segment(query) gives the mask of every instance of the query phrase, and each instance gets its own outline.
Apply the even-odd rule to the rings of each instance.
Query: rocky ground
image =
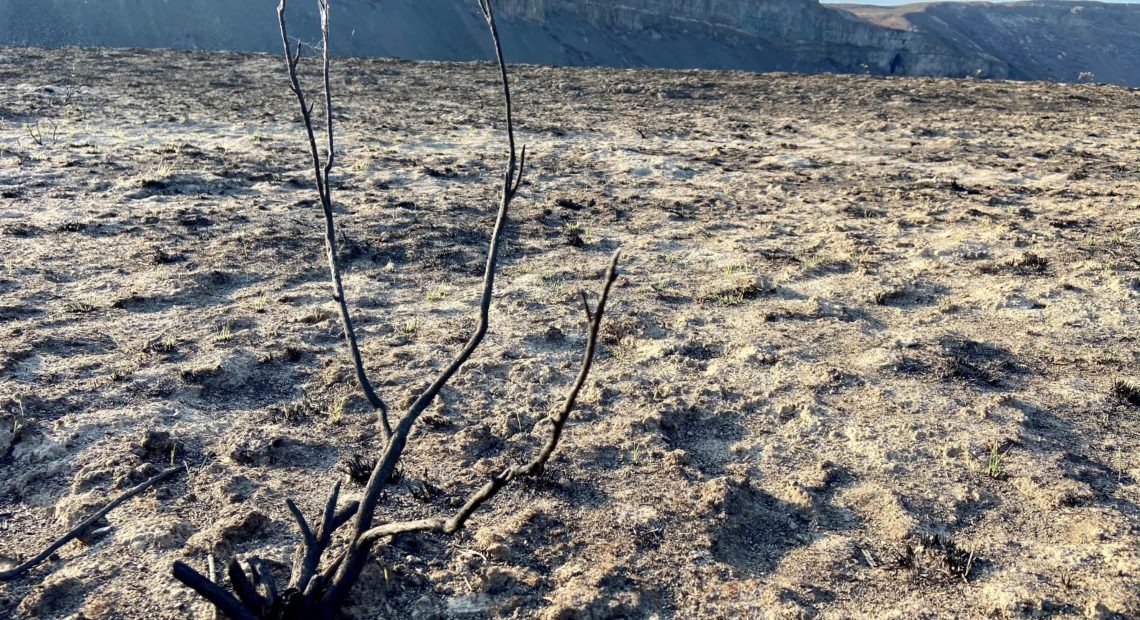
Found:
[[[346,611],[357,618],[630,618],[1086,616],[1117,619],[1140,615],[1140,382],[1137,328],[1140,323],[1140,91],[1103,86],[884,78],[513,67],[518,128],[530,165],[512,219],[487,341],[421,422],[382,519],[443,515],[503,464],[528,459],[544,436],[541,422],[573,379],[584,340],[578,291],[596,291],[611,251],[626,251],[594,373],[545,480],[508,487],[456,537],[409,536],[380,549]],[[170,564],[259,554],[283,571],[298,538],[283,501],[291,497],[313,515],[350,457],[375,455],[381,437],[350,372],[323,266],[322,223],[282,60],[271,56],[101,50],[5,49],[0,56],[0,554],[13,561],[30,556],[107,499],[173,462],[189,473],[119,507],[100,530],[0,590],[0,616],[21,618],[212,618],[209,608],[170,577]],[[397,410],[441,368],[471,328],[505,147],[498,83],[492,66],[345,59],[334,65],[340,151],[334,181],[347,286],[368,368]]]

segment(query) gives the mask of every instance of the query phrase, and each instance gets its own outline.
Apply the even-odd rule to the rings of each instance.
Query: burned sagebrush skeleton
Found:
[[[363,393],[377,414],[387,443],[375,465],[358,456],[349,467],[354,478],[362,479],[370,467],[361,499],[338,508],[340,483],[333,485],[320,520],[312,525],[291,499],[286,501],[302,537],[294,556],[289,582],[282,587],[275,582],[265,562],[253,557],[244,568],[236,559],[229,564],[228,572],[232,593],[183,562],[174,563],[173,576],[213,604],[222,614],[235,619],[277,618],[334,618],[363,570],[376,543],[399,534],[434,532],[451,535],[463,528],[469,517],[515,478],[540,475],[553,453],[591,367],[609,291],[616,278],[617,254],[611,260],[597,306],[592,310],[583,293],[589,333],[579,373],[559,410],[548,417],[549,434],[543,447],[531,462],[506,468],[473,493],[451,517],[378,524],[373,522],[382,494],[392,481],[414,424],[449,380],[471,356],[487,332],[496,268],[510,204],[518,191],[525,162],[525,149],[516,157],[509,83],[490,0],[478,0],[495,48],[505,104],[509,157],[502,181],[499,206],[488,253],[476,329],[459,354],[414,402],[393,427],[390,423],[388,407],[374,389],[365,372],[343,288],[337,254],[337,240],[329,178],[334,162],[334,147],[330,74],[328,0],[318,0],[323,42],[323,92],[327,142],[323,163],[313,122],[313,106],[307,102],[297,74],[302,51],[290,43],[286,29],[285,0],[280,0],[277,12],[292,91],[296,97],[308,139],[325,226],[325,243],[334,299],[337,303],[355,372]],[[334,534],[347,525],[347,542],[334,548]]]

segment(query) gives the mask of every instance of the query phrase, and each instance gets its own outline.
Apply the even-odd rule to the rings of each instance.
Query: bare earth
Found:
[[[620,245],[626,255],[589,388],[545,479],[509,487],[457,537],[407,536],[381,549],[345,610],[355,618],[921,618],[1045,615],[1107,618],[1140,616],[1140,409],[1114,381],[1137,382],[1140,285],[1140,91],[1093,85],[514,67],[516,110],[531,166],[514,212],[488,340],[419,425],[398,482],[380,509],[386,520],[444,514],[505,463],[529,458],[545,436],[541,419],[559,402],[575,374],[584,338],[578,291],[597,292],[609,254]],[[190,472],[110,513],[111,529],[70,544],[29,575],[0,587],[0,616],[22,618],[212,618],[210,609],[169,575],[175,559],[199,568],[256,552],[285,570],[297,537],[283,501],[290,496],[312,515],[352,454],[375,456],[381,437],[350,373],[324,266],[320,216],[282,59],[255,55],[6,48],[0,59],[0,556],[27,558],[99,505],[173,461]],[[397,410],[444,365],[471,328],[505,149],[499,86],[492,66],[343,59],[334,65],[340,152],[335,180],[348,289],[368,367]]]

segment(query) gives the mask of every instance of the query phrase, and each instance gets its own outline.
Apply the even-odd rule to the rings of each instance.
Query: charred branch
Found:
[[[333,298],[337,304],[357,381],[370,405],[378,414],[386,439],[392,434],[386,403],[376,392],[367,376],[361,356],[353,322],[344,291],[337,251],[336,230],[329,177],[334,164],[335,150],[330,72],[331,66],[329,43],[329,9],[327,0],[318,0],[317,5],[321,16],[323,76],[323,94],[326,122],[326,154],[322,165],[312,114],[313,106],[307,102],[297,71],[301,56],[301,48],[299,44],[294,52],[288,37],[285,16],[286,0],[280,0],[277,10],[278,20],[291,89],[297,99],[310,149],[315,178],[324,217],[326,254],[333,290]]]
[[[472,335],[452,361],[415,400],[393,428],[388,423],[388,409],[367,380],[360,357],[336,259],[336,234],[329,179],[335,156],[330,78],[328,0],[317,0],[321,18],[323,49],[323,78],[327,144],[323,163],[313,125],[312,106],[307,103],[297,73],[300,51],[292,49],[285,26],[285,0],[279,0],[278,17],[292,91],[297,98],[310,148],[315,176],[325,217],[325,238],[331,279],[357,376],[370,403],[379,412],[386,440],[383,452],[372,468],[360,500],[337,511],[340,483],[335,484],[325,504],[321,523],[314,528],[293,500],[285,501],[302,538],[294,556],[289,584],[280,594],[264,564],[256,558],[248,562],[248,573],[237,561],[230,564],[229,575],[234,594],[229,593],[181,562],[175,565],[175,577],[215,605],[220,612],[235,618],[333,618],[356,583],[377,541],[401,533],[428,531],[449,535],[459,531],[473,514],[513,480],[523,476],[540,476],[560,441],[566,423],[592,366],[600,326],[611,287],[617,276],[618,252],[612,257],[597,307],[592,309],[583,294],[589,332],[580,371],[561,408],[550,416],[551,435],[531,462],[504,470],[475,492],[455,514],[445,519],[425,519],[374,526],[376,510],[385,489],[393,480],[416,421],[473,354],[487,334],[496,273],[510,208],[522,182],[526,150],[516,153],[510,85],[490,0],[478,0],[495,46],[505,105],[507,154],[499,195],[498,209],[485,264],[479,307]],[[330,554],[334,532],[352,522],[345,548]],[[348,468],[356,475],[361,473],[364,461],[358,457]]]
[[[158,483],[168,479],[183,471],[183,467],[174,467],[163,471],[140,484],[126,491],[108,503],[51,544],[37,555],[11,569],[0,572],[0,581],[9,581],[23,574],[49,557],[53,553],[67,543],[78,537],[114,509],[126,501],[142,493]]]

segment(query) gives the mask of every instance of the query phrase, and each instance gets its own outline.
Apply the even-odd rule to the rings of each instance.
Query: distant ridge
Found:
[[[1043,0],[1004,3],[944,2],[884,8],[844,4],[842,8],[875,24],[913,30],[939,38],[962,50],[975,50],[1001,59],[1008,67],[1008,78],[1022,80],[1076,81],[1086,80],[1140,87],[1140,4],[1129,4]]]
[[[1069,81],[1088,79],[1140,87],[1140,5],[1055,1],[997,4],[948,2],[890,7],[820,4],[815,0],[502,0],[498,3],[507,54],[512,62],[570,65],[640,66],[944,76]],[[0,0],[0,45],[150,47],[276,52],[279,44],[274,15],[276,0],[122,0],[78,3],[73,0]],[[342,55],[375,55],[434,60],[489,59],[490,52],[474,0],[333,0],[335,52]],[[307,40],[316,40],[316,16],[312,1],[294,0],[290,4],[293,31]]]

